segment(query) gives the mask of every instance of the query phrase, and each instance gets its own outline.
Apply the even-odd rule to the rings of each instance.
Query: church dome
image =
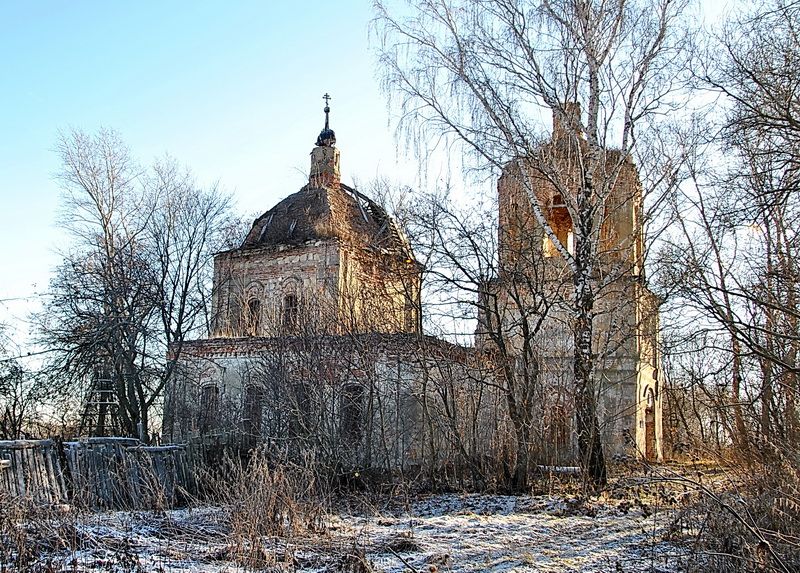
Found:
[[[240,248],[245,249],[284,246],[298,246],[313,242],[334,240],[342,244],[400,256],[406,260],[414,260],[408,240],[392,218],[382,207],[355,189],[341,183],[339,168],[339,151],[335,146],[335,134],[329,125],[329,95],[325,94],[325,124],[311,153],[311,163],[309,183],[299,191],[284,199],[256,220]]]
[[[411,248],[406,238],[391,216],[379,205],[353,188],[342,184],[335,188],[315,188],[309,184],[297,192],[284,199],[257,219],[240,248],[245,249],[267,247],[304,245],[309,242],[336,240],[342,244],[392,253],[411,259]]]
[[[335,132],[331,129],[329,127],[325,127],[320,133],[318,137],[316,142],[316,146],[327,146],[331,147],[336,144],[336,139]]]

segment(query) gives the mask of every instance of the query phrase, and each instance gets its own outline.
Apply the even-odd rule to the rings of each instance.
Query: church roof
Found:
[[[408,241],[391,216],[379,205],[353,188],[341,183],[339,169],[339,153],[335,146],[336,138],[329,121],[330,108],[328,104],[330,97],[327,93],[322,97],[325,101],[325,123],[311,154],[311,165],[309,183],[299,191],[287,197],[257,219],[242,244],[241,249],[282,246],[299,246],[311,242],[332,240],[351,246],[399,256],[413,261],[413,255]]]
[[[332,187],[315,188],[308,184],[298,192],[287,197],[255,220],[251,229],[241,246],[242,249],[288,245],[301,245],[311,241],[337,240],[344,244],[387,252],[411,258],[411,249],[406,238],[390,215],[379,205],[353,188],[343,184]]]

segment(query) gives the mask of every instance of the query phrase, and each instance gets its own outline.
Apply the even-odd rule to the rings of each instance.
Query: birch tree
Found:
[[[604,200],[614,187],[622,169],[634,159],[638,141],[657,127],[658,117],[676,108],[675,92],[681,87],[679,70],[686,53],[688,33],[681,22],[689,0],[533,0],[417,0],[397,12],[378,1],[376,25],[381,41],[380,62],[386,87],[399,112],[401,133],[422,152],[428,141],[456,142],[475,165],[492,168],[496,174],[514,164],[537,221],[566,263],[572,278],[573,368],[579,455],[586,479],[598,486],[606,481],[606,465],[598,425],[593,334],[599,270],[600,229],[604,215]],[[543,178],[563,194],[573,229],[574,249],[560,240],[546,220],[544,200],[535,192],[533,178]],[[543,111],[549,108],[566,129],[571,168],[566,170],[558,158],[547,152]],[[581,113],[575,113],[573,103],[580,104]]]

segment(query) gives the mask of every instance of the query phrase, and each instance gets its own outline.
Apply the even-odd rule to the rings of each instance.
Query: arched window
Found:
[[[206,432],[216,427],[219,407],[219,387],[215,384],[206,384],[201,388],[200,397],[200,417],[199,424],[201,432]]]
[[[231,336],[240,336],[243,328],[245,328],[243,321],[243,309],[240,301],[236,300],[230,300],[228,305],[226,318],[227,334]]]
[[[653,389],[648,387],[645,393],[645,408],[648,410],[652,410],[655,405],[655,395]]]
[[[548,222],[553,232],[558,240],[570,254],[574,254],[574,235],[572,225],[572,220],[564,200],[560,194],[556,193],[552,195],[548,218]],[[545,257],[553,257],[558,255],[558,251],[551,239],[545,234],[543,237],[543,253]]]
[[[364,414],[364,387],[359,384],[348,384],[342,389],[340,429],[342,438],[353,443],[359,442],[363,434]]]
[[[245,388],[243,410],[243,425],[246,436],[254,445],[261,436],[263,411],[264,394],[264,390],[260,385],[250,384]]]
[[[293,439],[307,437],[312,427],[312,415],[314,398],[312,385],[307,380],[299,380],[290,383],[290,392],[288,396],[289,432],[289,437]]]
[[[644,455],[647,460],[655,460],[657,457],[657,448],[655,416],[656,416],[655,407],[655,396],[652,388],[647,388],[645,395],[645,448]]]
[[[283,305],[283,324],[285,329],[289,331],[293,331],[297,329],[298,325],[299,304],[297,296],[294,294],[288,294],[284,296]]]
[[[257,299],[251,299],[248,303],[248,312],[246,334],[253,336],[259,335],[261,314],[260,301]]]

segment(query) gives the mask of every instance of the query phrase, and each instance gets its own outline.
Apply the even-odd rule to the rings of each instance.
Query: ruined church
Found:
[[[507,397],[497,390],[500,373],[486,328],[492,319],[479,315],[475,346],[464,347],[422,333],[421,303],[423,271],[404,232],[382,206],[340,180],[340,153],[325,104],[325,123],[312,150],[308,183],[257,218],[240,247],[217,254],[214,261],[213,328],[208,338],[183,343],[177,361],[177,373],[166,392],[163,434],[168,441],[197,440],[222,444],[259,445],[294,457],[313,456],[337,467],[409,473],[477,470],[478,466],[495,463],[514,449],[512,424],[507,415]],[[598,331],[605,332],[599,399],[604,440],[612,452],[636,453],[654,460],[661,457],[655,302],[636,270],[641,258],[640,186],[632,164],[620,184],[627,190],[610,199],[620,205],[604,230],[618,255],[614,261],[631,262],[602,303],[615,312],[601,318]],[[519,345],[508,287],[511,267],[520,263],[514,237],[535,237],[538,261],[551,267],[542,288],[560,288],[558,255],[529,216],[525,196],[510,170],[499,179],[500,272],[489,288],[502,307],[495,320],[506,324],[510,346]],[[570,350],[563,344],[568,317],[554,308],[539,336],[553,343],[539,345],[547,373],[543,382],[549,388],[564,388],[562,404],[541,403],[542,420],[558,419],[563,447],[559,456],[544,461],[567,462],[574,453],[567,385]],[[569,229],[557,194],[542,184],[552,228],[568,242]]]

